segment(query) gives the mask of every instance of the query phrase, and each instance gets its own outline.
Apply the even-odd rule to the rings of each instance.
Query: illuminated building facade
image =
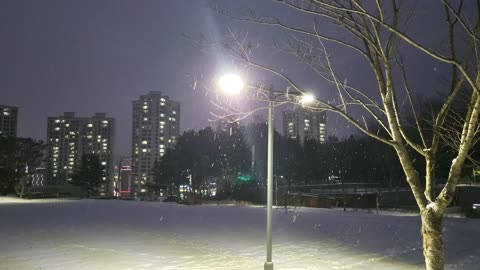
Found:
[[[306,139],[313,139],[321,143],[325,143],[326,139],[326,111],[313,111],[307,110],[303,108],[296,108],[296,109],[283,112],[283,134],[287,137],[293,139],[298,139],[302,142]]]
[[[132,174],[133,180],[132,187],[133,195],[138,196],[144,196],[147,191],[147,183],[151,182],[153,177],[151,172],[156,161],[160,159],[165,153],[167,148],[172,147],[178,139],[180,132],[180,103],[170,100],[168,96],[164,96],[160,91],[152,91],[147,94],[140,96],[140,99],[133,101],[132,149]]]
[[[37,168],[36,167],[35,171],[31,172],[26,175],[27,179],[27,182],[32,189],[34,190],[42,188],[45,184],[45,168],[41,167]]]
[[[114,191],[115,189],[114,195],[119,197],[124,196],[128,197],[131,196],[131,184],[132,180],[131,165],[131,158],[121,158],[117,165],[115,166],[114,173]]]
[[[47,149],[48,160],[47,171],[47,184],[65,184],[71,181],[71,175],[79,164],[84,153],[92,153],[98,155],[101,163],[105,168],[104,184],[102,185],[100,193],[108,193],[112,191],[110,185],[113,179],[113,159],[114,119],[106,117],[106,113],[97,113],[92,117],[75,117],[74,112],[67,112],[62,116],[48,118]]]
[[[17,126],[18,108],[12,106],[0,105],[0,136],[9,136],[16,137],[17,133]]]

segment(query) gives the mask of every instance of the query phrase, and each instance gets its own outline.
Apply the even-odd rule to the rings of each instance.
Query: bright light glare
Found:
[[[236,95],[240,93],[244,86],[244,84],[242,80],[238,75],[232,74],[227,74],[225,75],[224,75],[219,79],[218,84],[221,90],[231,95]]]
[[[304,94],[301,99],[301,102],[303,105],[312,103],[315,99],[315,98],[312,94],[308,93],[306,94]]]

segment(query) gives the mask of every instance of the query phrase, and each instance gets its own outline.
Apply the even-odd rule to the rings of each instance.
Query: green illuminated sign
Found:
[[[237,179],[238,181],[242,181],[245,182],[253,180],[253,179],[252,175],[248,174],[238,174]]]

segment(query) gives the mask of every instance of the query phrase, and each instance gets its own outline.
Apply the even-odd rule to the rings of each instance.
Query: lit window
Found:
[[[53,121],[56,123],[59,123],[61,121],[57,119],[58,120]]]
[[[160,117],[164,117],[165,116],[162,112],[160,115]]]
[[[69,127],[71,125],[68,123],[64,125],[67,127]]]
[[[145,118],[142,120],[147,121],[148,121],[148,118]]]
[[[163,98],[159,99],[163,102],[165,102],[165,98]]]
[[[159,104],[162,106],[164,106],[166,104],[162,102],[162,103]]]
[[[57,127],[56,126],[55,131],[59,131],[60,129],[61,128]]]
[[[160,148],[164,148],[165,147],[162,143],[162,145],[160,145]]]
[[[91,127],[93,127],[93,125],[94,124],[90,123],[86,126]]]
[[[160,125],[160,129],[164,129],[164,125]]]
[[[104,161],[100,163],[104,166],[106,165],[106,162]]]
[[[144,145],[148,144],[148,141],[144,140],[145,141],[142,141],[143,146]]]
[[[165,149],[160,149],[160,153],[164,153],[165,151]]]
[[[142,152],[146,153],[147,151],[147,149],[142,149]]]
[[[176,114],[176,111],[172,111],[172,114]]]
[[[145,110],[149,109],[148,108],[147,104],[146,106],[145,104],[142,108]]]

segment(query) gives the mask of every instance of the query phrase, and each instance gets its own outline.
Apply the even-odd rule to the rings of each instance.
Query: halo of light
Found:
[[[243,79],[242,81],[241,77],[235,74],[226,74],[222,76],[221,76],[218,82],[218,85],[221,90],[230,95],[237,95],[240,93],[244,86]]]
[[[310,93],[308,93],[304,94],[301,98],[301,102],[303,105],[312,103],[315,99],[314,95]]]

